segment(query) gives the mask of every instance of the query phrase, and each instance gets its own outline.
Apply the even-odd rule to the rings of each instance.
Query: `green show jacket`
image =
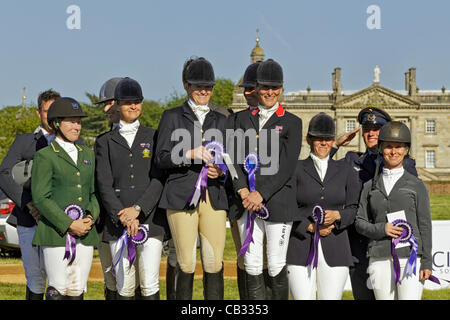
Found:
[[[69,228],[73,221],[63,210],[68,204],[76,204],[82,207],[86,213],[90,213],[96,222],[99,215],[99,204],[95,194],[95,156],[93,151],[84,146],[75,145],[78,150],[77,165],[73,161],[63,148],[54,140],[49,146],[38,151],[34,156],[32,171],[31,186],[33,204],[40,213],[40,219],[33,240],[33,245],[48,246],[65,246],[67,233]],[[90,246],[98,244],[99,238],[94,224],[91,229],[84,237],[74,237],[84,245]]]

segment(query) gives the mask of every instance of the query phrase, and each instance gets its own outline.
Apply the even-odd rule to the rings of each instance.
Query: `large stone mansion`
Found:
[[[418,89],[416,81],[416,68],[410,68],[405,74],[405,90],[392,90],[379,84],[379,70],[376,66],[374,73],[374,81],[371,86],[357,90],[342,90],[341,75],[341,68],[335,68],[332,74],[332,90],[317,91],[309,89],[292,92],[285,92],[279,102],[289,111],[300,117],[303,121],[303,136],[306,136],[309,121],[316,114],[322,111],[330,115],[335,119],[337,136],[358,127],[357,116],[360,110],[367,106],[377,106],[387,111],[395,121],[403,121],[411,129],[412,139],[410,155],[415,159],[420,178],[426,181],[435,180],[450,180],[450,93],[446,89],[423,91]],[[339,159],[345,156],[346,152],[352,150],[365,151],[365,146],[361,134],[358,134],[348,146],[340,148],[335,158]],[[235,111],[241,110],[247,107],[242,88],[235,86],[231,108]],[[264,60],[264,54],[257,37],[257,43],[250,55],[250,63]],[[305,159],[309,153],[309,149],[304,138],[300,158]],[[237,84],[238,86],[242,81],[242,76]],[[248,66],[242,66],[243,71]]]

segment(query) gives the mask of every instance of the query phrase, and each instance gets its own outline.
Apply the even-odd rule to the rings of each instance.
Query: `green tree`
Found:
[[[0,109],[0,161],[2,161],[14,140],[17,135],[34,131],[40,124],[40,119],[36,114],[35,107],[10,106]]]
[[[215,80],[216,84],[212,93],[211,97],[211,101],[215,104],[220,105],[224,107],[229,108],[232,103],[233,97],[233,92],[235,85],[230,79],[218,78]]]
[[[144,100],[142,104],[142,114],[140,118],[140,123],[145,126],[150,127],[156,130],[157,129],[163,112],[166,108],[163,106],[161,106],[159,102],[151,100]]]
[[[97,95],[87,92],[85,92],[85,94],[89,99],[92,105],[93,104],[94,104],[100,100],[100,99]]]

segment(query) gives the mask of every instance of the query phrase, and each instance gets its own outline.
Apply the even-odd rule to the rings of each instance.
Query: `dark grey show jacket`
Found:
[[[418,255],[421,259],[421,269],[432,269],[432,238],[431,215],[428,191],[423,181],[409,173],[405,170],[404,174],[400,178],[394,186],[389,195],[387,195],[384,185],[382,175],[379,175],[375,189],[371,190],[372,184],[372,180],[365,183],[361,194],[360,201],[355,224],[358,232],[370,239],[368,247],[367,256],[372,257],[390,257],[392,254],[392,238],[386,235],[385,228],[388,213],[404,210],[407,220],[412,226],[414,235],[418,243]],[[411,247],[410,246],[397,249],[398,256],[405,258],[410,257]]]

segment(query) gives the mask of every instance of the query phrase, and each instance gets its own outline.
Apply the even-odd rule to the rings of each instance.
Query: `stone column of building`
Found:
[[[411,146],[410,155],[415,158],[417,157],[417,136],[416,132],[417,128],[417,116],[411,116],[410,120],[411,126],[410,124],[411,140]]]

